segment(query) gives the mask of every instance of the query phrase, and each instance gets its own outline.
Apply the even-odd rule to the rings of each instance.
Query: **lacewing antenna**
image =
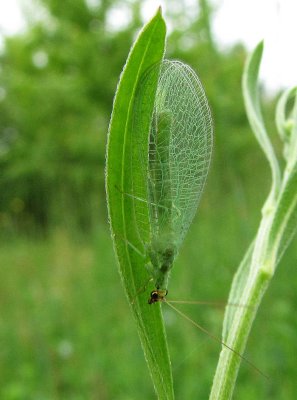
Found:
[[[165,303],[181,316],[201,331],[207,335],[213,340],[220,344],[226,348],[231,351],[239,357],[258,373],[267,379],[269,379],[269,377],[258,368],[245,357],[234,349],[229,346],[224,342],[197,323],[188,316],[181,311],[172,304],[171,305],[171,301],[166,300],[165,297],[161,301]]]
[[[182,300],[167,300],[167,302],[169,302],[172,304],[180,304],[199,305],[207,305],[221,307],[228,307],[228,306],[244,308],[250,309],[254,308],[251,306],[238,303],[231,303],[220,301],[208,301]]]

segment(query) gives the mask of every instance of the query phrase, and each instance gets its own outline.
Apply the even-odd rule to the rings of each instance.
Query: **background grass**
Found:
[[[46,240],[34,240],[23,238],[1,243],[0,259],[1,305],[1,399],[57,399],[61,398],[82,399],[126,399],[137,398],[139,394],[148,399],[153,397],[153,391],[134,324],[120,283],[107,225],[102,229],[85,238],[62,230],[53,231]],[[232,275],[237,263],[252,235],[256,219],[253,214],[249,218],[242,216],[246,211],[239,207],[236,194],[230,192],[229,201],[220,199],[220,207],[213,208],[214,194],[207,191],[201,208],[172,272],[168,296],[173,299],[225,300],[227,296]],[[296,387],[295,375],[296,325],[297,283],[292,279],[287,278],[295,274],[294,246],[291,246],[266,296],[250,338],[246,356],[272,378],[268,382],[243,363],[235,395],[239,399],[263,398],[278,399],[294,398]],[[206,336],[195,329],[164,305],[164,311],[172,360],[176,394],[177,399],[196,397],[207,398],[220,347]],[[185,310],[198,322],[215,334],[220,335],[223,311],[209,306],[185,306]]]

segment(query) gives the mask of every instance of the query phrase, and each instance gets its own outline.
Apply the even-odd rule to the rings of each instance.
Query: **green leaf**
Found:
[[[285,91],[280,98],[277,104],[276,111],[276,123],[279,135],[284,144],[284,148],[283,152],[284,154],[284,158],[288,161],[292,147],[291,145],[291,141],[294,135],[292,135],[293,119],[291,115],[287,116],[287,106],[289,101],[293,96],[297,97],[297,88],[295,87]],[[295,100],[295,108],[296,106],[296,98]]]
[[[297,227],[297,162],[295,162],[295,166],[291,172],[281,193],[279,199],[276,212],[272,223],[269,240],[268,250],[267,252],[272,261],[271,262],[276,266],[295,234]]]
[[[289,140],[290,136],[290,130],[288,126],[288,121],[286,109],[287,108],[287,104],[291,97],[295,95],[297,91],[296,87],[288,89],[281,95],[281,96],[278,101],[276,109],[276,123],[281,140],[286,142]]]
[[[131,164],[135,150],[132,138],[133,133],[139,135],[139,143],[148,142],[148,131],[145,125],[138,132],[133,132],[133,114],[138,85],[145,71],[154,64],[160,62],[163,58],[165,46],[166,26],[159,9],[156,15],[141,31],[131,50],[120,79],[114,101],[113,110],[109,130],[107,150],[106,186],[107,193],[109,216],[114,245],[119,263],[119,268],[125,290],[136,321],[139,334],[151,376],[159,399],[174,399],[171,368],[160,304],[148,305],[148,294],[138,293],[148,280],[148,274],[145,268],[145,260],[141,253],[141,243],[137,228],[132,184],[140,180],[138,168],[131,169]],[[152,91],[148,97],[145,111],[147,120],[149,123],[152,113],[157,82],[157,78],[151,85]],[[144,208],[142,217],[144,226],[148,226],[148,219],[147,206],[144,201]],[[145,185],[142,185],[143,189],[142,198],[146,199]]]
[[[290,143],[288,151],[288,160],[287,164],[286,173],[287,174],[289,175],[292,169],[293,170],[294,169],[297,161],[297,88],[295,88],[295,97],[291,120],[289,121],[290,131]]]
[[[278,163],[271,143],[266,130],[264,123],[260,106],[258,86],[258,81],[259,69],[262,57],[263,49],[263,42],[260,42],[249,58],[245,66],[242,83],[245,106],[250,125],[259,143],[267,158],[271,168],[273,181],[272,192],[274,198],[276,197],[280,186],[280,172]]]
[[[278,125],[287,126],[286,122],[285,111],[287,102],[292,95],[296,95],[292,113],[290,117],[290,123],[289,136],[285,130],[281,134],[287,134],[287,146],[286,153],[287,163],[283,179],[282,187],[278,199],[276,206],[276,211],[272,223],[269,237],[268,248],[268,254],[270,258],[270,263],[275,263],[275,268],[279,261],[296,232],[297,226],[297,96],[296,87],[284,93],[278,104],[278,115],[277,117]]]

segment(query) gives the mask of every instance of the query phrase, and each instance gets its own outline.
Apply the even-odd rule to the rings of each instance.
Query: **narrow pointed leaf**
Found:
[[[280,195],[279,201],[277,206],[277,210],[272,223],[269,241],[268,254],[270,254],[272,262],[275,262],[275,267],[296,233],[297,227],[297,161],[294,167],[290,174]]]
[[[119,268],[125,290],[136,321],[139,334],[151,376],[159,399],[174,399],[171,368],[162,316],[159,303],[151,307],[147,302],[147,296],[139,292],[149,278],[145,268],[145,261],[139,249],[141,249],[135,218],[135,212],[132,193],[132,184],[138,177],[136,168],[130,168],[134,150],[132,137],[133,131],[134,106],[137,93],[137,88],[144,72],[154,64],[160,62],[163,58],[165,44],[166,26],[159,9],[157,14],[141,31],[132,48],[121,76],[114,101],[113,110],[109,130],[107,152],[106,185],[110,223],[115,249],[119,263]],[[150,120],[152,113],[157,80],[152,83],[151,94],[148,98],[146,108],[147,120]],[[138,135],[149,135],[145,127],[137,132]],[[143,219],[147,218],[148,213],[144,212]],[[140,136],[140,142],[146,142]],[[142,198],[147,198],[144,192]]]
[[[289,140],[290,134],[289,136],[290,131],[288,128],[288,119],[286,111],[287,104],[290,98],[295,95],[297,91],[296,87],[288,89],[287,89],[281,96],[278,101],[276,109],[276,123],[278,130],[278,132],[282,141],[286,142]]]
[[[264,152],[272,170],[273,186],[273,193],[276,195],[280,185],[280,175],[279,166],[271,143],[266,130],[263,119],[259,100],[258,81],[259,69],[262,57],[263,49],[263,42],[260,42],[251,55],[247,62],[244,70],[242,83],[243,89],[243,95],[247,114],[250,125],[261,147]]]

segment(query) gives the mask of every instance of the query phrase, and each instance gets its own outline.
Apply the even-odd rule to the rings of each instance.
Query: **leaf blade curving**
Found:
[[[138,331],[150,373],[159,399],[170,400],[174,398],[171,368],[160,305],[156,304],[152,307],[147,304],[147,296],[136,295],[148,278],[144,264],[145,260],[141,253],[139,240],[135,218],[135,212],[132,195],[132,183],[137,178],[137,172],[130,168],[134,150],[132,136],[133,115],[136,92],[143,73],[153,64],[162,61],[165,47],[166,26],[159,9],[156,15],[141,31],[130,52],[125,66],[121,75],[114,101],[108,136],[106,178],[106,187],[110,225],[115,249],[119,264],[119,269],[125,291],[137,324]],[[147,109],[147,119],[151,117],[154,101],[154,95],[148,100]],[[147,130],[142,129],[136,134],[143,135],[148,135]],[[157,81],[152,84],[157,86]],[[144,192],[142,198],[146,198]]]

